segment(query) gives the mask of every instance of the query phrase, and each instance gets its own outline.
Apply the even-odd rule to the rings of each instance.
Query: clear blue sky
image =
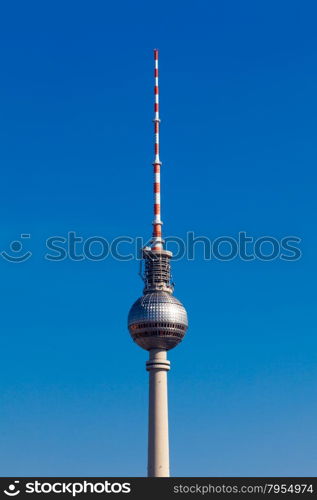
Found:
[[[15,476],[143,476],[146,471],[147,409],[146,353],[132,343],[126,328],[127,311],[143,290],[136,261],[118,262],[110,258],[100,262],[45,261],[45,238],[73,231],[84,237],[100,235],[110,240],[118,235],[149,236],[151,229],[152,184],[153,48],[160,48],[163,182],[163,217],[165,234],[184,236],[187,230],[212,238],[225,235],[234,237],[243,230],[252,236],[272,235],[278,239],[290,234],[301,237],[302,258],[296,262],[205,261],[199,251],[195,260],[174,263],[175,293],[187,307],[191,325],[186,340],[169,355],[173,366],[169,376],[170,406],[171,468],[173,476],[266,476],[316,475],[317,466],[317,362],[315,265],[316,259],[316,130],[317,126],[316,9],[314,2],[186,1],[86,2],[9,2],[1,7],[0,35],[1,165],[1,250],[9,251],[9,243],[25,232],[32,236],[24,245],[34,256],[18,265],[1,259],[1,433],[0,474]]]

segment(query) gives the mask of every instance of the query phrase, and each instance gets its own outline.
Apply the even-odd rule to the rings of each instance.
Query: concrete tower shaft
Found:
[[[166,358],[166,350],[154,349],[150,351],[150,358],[146,364],[146,368],[149,372],[149,418],[148,441],[148,477],[169,477],[170,473],[169,466],[169,451],[168,428],[168,405],[167,382],[167,373],[170,369],[170,363]]]

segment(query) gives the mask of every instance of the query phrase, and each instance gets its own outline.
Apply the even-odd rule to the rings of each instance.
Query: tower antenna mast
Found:
[[[160,129],[159,106],[159,78],[158,55],[158,49],[154,49],[154,79],[155,83],[154,88],[154,120],[153,118],[154,126],[154,160],[153,164],[154,172],[154,212],[153,231],[152,250],[159,250],[163,248],[162,231],[161,208],[161,190],[160,173],[162,164],[160,160],[160,144],[159,137]]]

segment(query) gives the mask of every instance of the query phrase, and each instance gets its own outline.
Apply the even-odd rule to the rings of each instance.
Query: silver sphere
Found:
[[[133,340],[141,347],[147,350],[159,348],[169,350],[176,346],[183,338],[186,332],[188,325],[187,313],[181,302],[168,292],[159,291],[157,292],[147,293],[141,297],[132,305],[128,317],[128,327]]]

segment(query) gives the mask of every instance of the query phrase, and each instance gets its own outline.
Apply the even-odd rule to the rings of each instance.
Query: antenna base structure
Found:
[[[163,291],[164,292],[173,293],[174,287],[171,281],[171,266],[170,261],[173,255],[170,251],[163,249],[159,249],[155,250],[149,247],[144,247],[142,250],[142,256],[145,266],[143,278],[145,285],[143,292],[145,294],[151,292]]]

